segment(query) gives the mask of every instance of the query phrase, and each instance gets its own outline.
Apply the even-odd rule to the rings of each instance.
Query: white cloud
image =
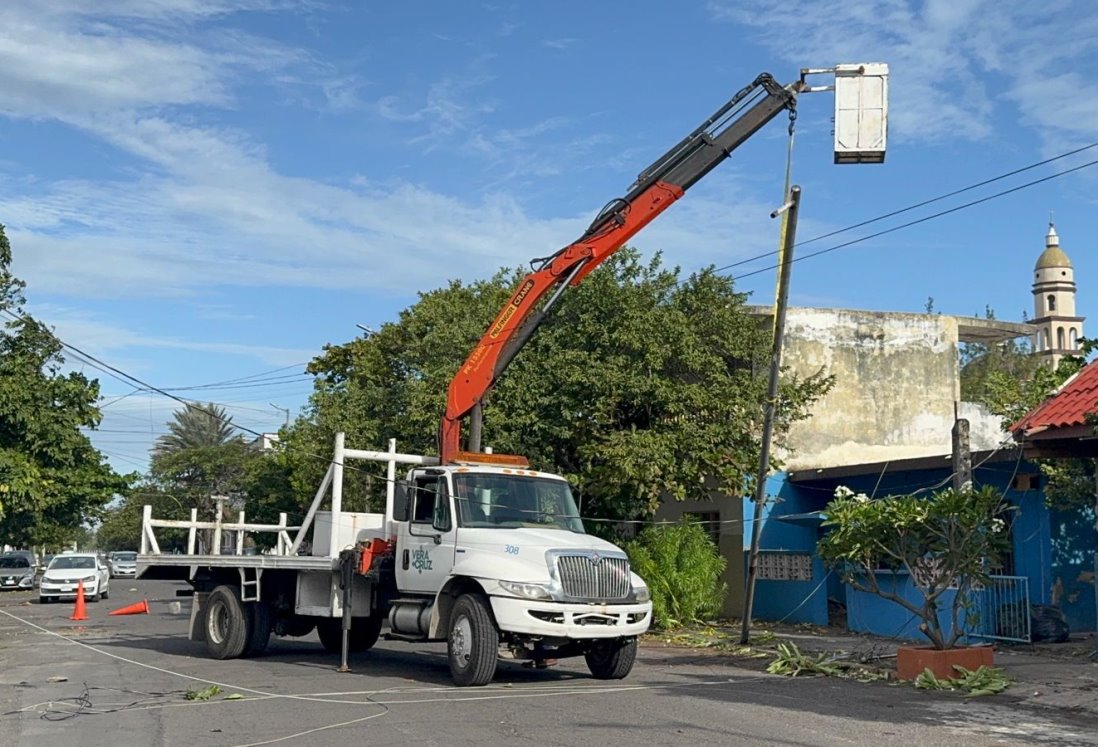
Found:
[[[1048,142],[1066,133],[1098,135],[1098,83],[1074,71],[1093,68],[1098,35],[1098,21],[1090,0],[1056,0],[1039,4],[944,0],[858,0],[788,4],[775,0],[711,0],[709,10],[715,18],[755,27],[763,44],[795,66],[828,66],[841,62],[882,61],[890,64],[890,123],[895,134],[906,140],[982,140],[995,137],[998,129],[1009,125],[1011,113],[1002,106],[1008,101],[1017,105],[1026,120]]]
[[[238,5],[164,0],[155,3],[117,2],[104,14],[93,15],[90,0],[65,13],[42,12],[30,5],[0,5],[0,60],[0,108],[17,118],[50,117],[138,159],[129,179],[0,182],[0,211],[16,250],[16,270],[38,292],[64,293],[75,297],[180,296],[215,286],[342,288],[401,294],[454,277],[480,277],[530,256],[547,254],[581,233],[591,215],[547,220],[530,215],[516,199],[491,191],[504,183],[554,174],[563,155],[579,160],[605,143],[605,137],[560,138],[557,145],[537,145],[547,132],[562,133],[570,123],[560,118],[494,131],[483,128],[479,119],[494,110],[494,103],[480,93],[489,76],[476,73],[484,60],[474,63],[468,76],[443,79],[427,87],[423,101],[383,99],[377,110],[390,120],[418,126],[413,138],[429,149],[453,141],[485,163],[497,180],[474,196],[450,197],[410,183],[375,184],[367,178],[340,185],[282,174],[272,166],[264,147],[240,131],[211,124],[206,108],[232,105],[238,76],[265,66],[268,70],[295,60],[311,64],[307,54],[223,30],[196,43],[183,31]],[[744,232],[773,206],[745,204],[745,195],[736,195],[737,212],[730,215],[723,198],[714,203],[703,189],[644,234],[644,247],[682,247],[719,262],[738,248],[758,245]],[[44,69],[35,68],[35,60],[57,45],[67,49]],[[267,9],[275,4],[256,2],[241,7]],[[114,23],[120,17],[139,19],[137,24]],[[16,31],[30,28],[33,43]],[[47,93],[39,98],[28,95],[38,87]]]
[[[579,42],[580,39],[569,37],[546,39],[542,41],[542,45],[547,48],[553,49],[558,51],[562,51],[566,50]]]
[[[53,327],[58,337],[67,342],[72,342],[85,352],[95,356],[112,360],[123,370],[140,375],[137,368],[120,362],[119,353],[124,352],[131,355],[135,349],[177,350],[254,358],[266,365],[279,366],[292,365],[311,360],[316,350],[299,349],[200,339],[184,339],[150,335],[91,316],[86,312],[55,306],[34,306],[30,310],[33,315]],[[78,363],[75,354],[69,365]]]

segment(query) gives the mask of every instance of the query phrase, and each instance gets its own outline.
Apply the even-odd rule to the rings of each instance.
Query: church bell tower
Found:
[[[1032,288],[1034,299],[1034,318],[1031,323],[1038,328],[1034,346],[1036,354],[1048,365],[1055,367],[1065,355],[1075,354],[1079,346],[1079,340],[1083,335],[1083,317],[1076,316],[1076,288],[1072,263],[1060,246],[1060,240],[1053,224],[1050,219],[1044,250],[1038,259],[1035,268],[1035,277]]]

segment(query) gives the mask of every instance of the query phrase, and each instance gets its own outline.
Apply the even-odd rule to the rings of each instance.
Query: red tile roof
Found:
[[[1086,424],[1086,415],[1091,414],[1098,414],[1098,360],[1086,366],[1062,385],[1059,391],[1010,427],[1011,432],[1016,434],[1053,428],[1078,426]]]

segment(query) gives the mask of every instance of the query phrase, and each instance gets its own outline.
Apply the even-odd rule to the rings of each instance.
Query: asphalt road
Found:
[[[590,679],[580,659],[541,672],[503,663],[494,683],[484,688],[454,688],[450,682],[443,645],[387,642],[351,659],[352,673],[336,673],[337,658],[324,652],[316,638],[275,639],[267,656],[221,662],[205,658],[204,646],[185,640],[187,615],[168,611],[179,583],[115,580],[110,600],[88,605],[89,621],[72,622],[72,604],[38,605],[35,595],[11,591],[0,595],[0,744],[96,747],[130,745],[479,745],[494,744],[593,745],[683,744],[696,745],[1011,745],[1015,744],[1098,745],[1098,724],[1059,712],[1028,710],[1008,695],[967,701],[955,696],[918,691],[910,687],[823,678],[783,678],[739,667],[722,657],[684,649],[645,647],[631,677],[613,684]],[[108,611],[148,598],[151,615],[108,617]],[[222,691],[208,700],[186,700],[187,689],[195,691],[216,682]]]

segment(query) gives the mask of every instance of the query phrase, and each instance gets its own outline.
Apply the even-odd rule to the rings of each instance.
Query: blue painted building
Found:
[[[792,580],[762,579],[757,584],[755,612],[758,619],[821,624],[843,621],[850,630],[913,640],[922,638],[913,615],[897,604],[852,588],[823,566],[814,549],[823,532],[824,508],[839,485],[874,497],[923,491],[927,493],[950,482],[951,472],[941,457],[780,473],[774,501],[767,509],[760,544],[763,556],[774,553],[809,556],[812,570],[811,578]],[[974,484],[994,486],[1015,508],[1010,526],[1012,551],[998,574],[1024,577],[1031,604],[1054,604],[1062,610],[1073,632],[1095,631],[1095,605],[1093,575],[1093,550],[1098,544],[1092,511],[1057,512],[1046,508],[1037,469],[1014,448],[973,454]],[[917,593],[906,573],[882,573],[878,580],[915,601]]]
[[[1026,324],[948,315],[819,308],[788,309],[782,362],[786,373],[806,377],[822,371],[834,377],[834,386],[813,408],[811,418],[792,424],[776,444],[784,470],[768,477],[754,609],[756,619],[823,624],[841,617],[851,629],[898,637],[921,638],[909,613],[898,605],[853,590],[825,569],[814,551],[822,531],[822,511],[840,485],[871,496],[929,491],[951,484],[951,430],[958,417],[969,421],[975,484],[997,487],[1017,510],[1012,516],[1012,552],[1001,575],[1022,576],[1031,603],[1059,606],[1074,631],[1095,630],[1095,535],[1093,511],[1055,512],[1046,508],[1039,471],[1025,456],[1098,456],[1094,426],[1083,427],[1082,414],[1098,411],[1098,369],[1081,395],[1090,409],[1074,413],[1070,428],[1057,433],[1075,441],[1057,452],[1035,451],[1029,441],[1046,437],[1026,433],[1024,455],[999,420],[977,404],[960,401],[960,348],[967,343],[993,344],[1021,337],[1031,337],[1041,358],[1051,364],[1077,350],[1084,319],[1075,316],[1075,287],[1071,265],[1051,225],[1033,275],[1034,321]],[[657,517],[668,520],[687,513],[713,520],[722,553],[729,559],[729,594],[724,613],[735,617],[742,608],[744,559],[752,534],[753,505],[740,497],[715,497],[713,501],[663,505]],[[911,592],[910,580],[897,575],[888,580]],[[773,313],[769,307],[757,307],[760,317]]]

